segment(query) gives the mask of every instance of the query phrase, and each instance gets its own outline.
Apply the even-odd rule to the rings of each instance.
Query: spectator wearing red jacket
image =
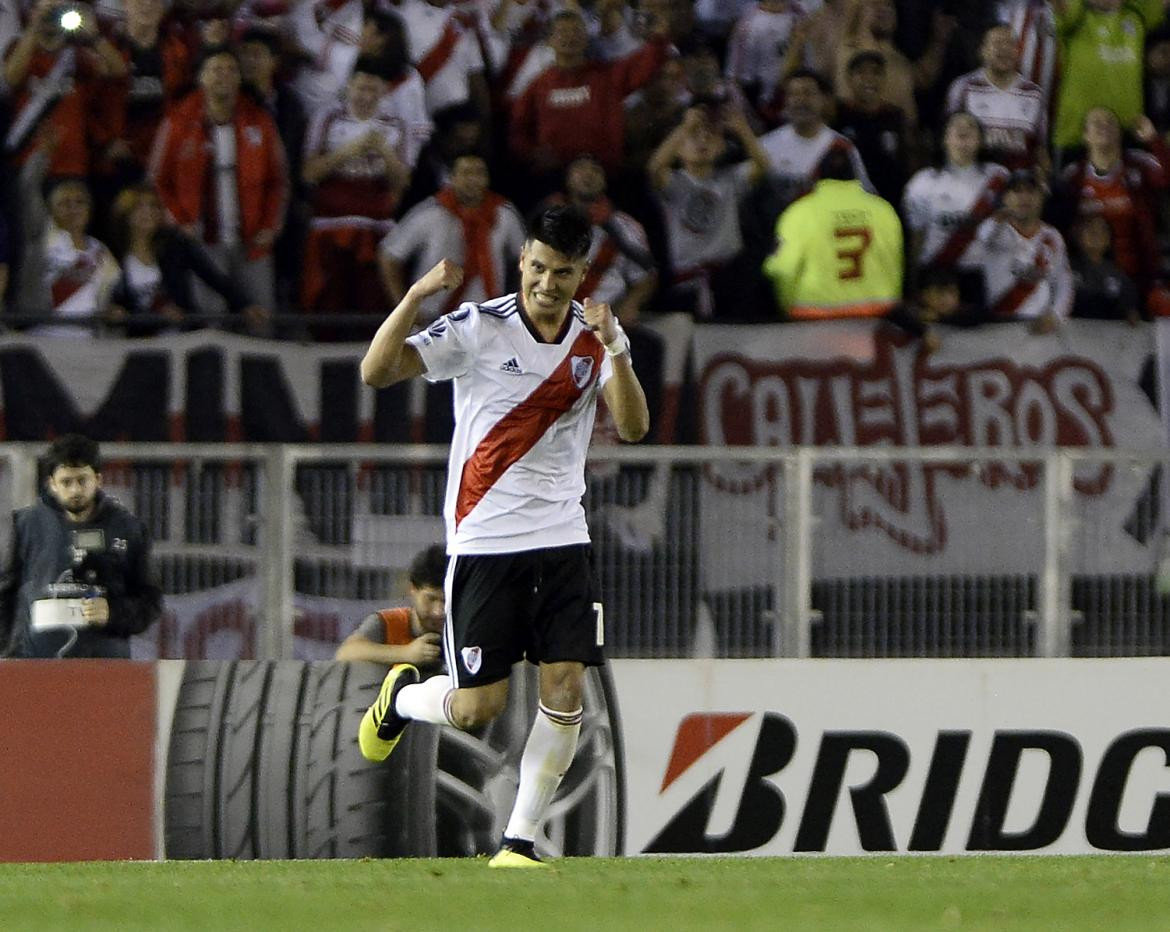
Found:
[[[1124,147],[1119,117],[1110,109],[1099,107],[1089,110],[1084,121],[1085,158],[1067,165],[1059,180],[1054,221],[1062,230],[1071,230],[1076,220],[1097,215],[1103,216],[1110,226],[1115,261],[1136,284],[1143,295],[1147,295],[1160,279],[1160,254],[1158,238],[1158,203],[1170,184],[1170,151],[1147,117],[1140,118],[1133,134],[1147,149]]]
[[[151,161],[151,177],[166,208],[177,225],[204,242],[225,273],[245,283],[255,304],[274,306],[273,243],[283,224],[289,186],[285,154],[275,123],[266,109],[240,92],[240,68],[234,52],[225,45],[206,49],[198,70],[199,89],[170,110],[159,129]],[[220,302],[205,294],[200,309],[220,308]]]
[[[649,81],[667,58],[666,23],[662,17],[654,17],[651,37],[644,47],[626,58],[611,62],[589,61],[586,57],[588,34],[584,20],[577,11],[564,9],[554,17],[548,42],[555,54],[555,64],[542,73],[514,103],[509,142],[515,158],[531,172],[547,182],[539,188],[546,194],[549,182],[555,186],[570,162],[579,155],[592,154],[609,173],[620,171],[624,148],[623,99]]]

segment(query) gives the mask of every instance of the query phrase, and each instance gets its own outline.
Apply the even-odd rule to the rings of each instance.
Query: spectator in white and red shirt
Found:
[[[1012,170],[1038,165],[1046,169],[1049,161],[1046,150],[1048,126],[1045,96],[1041,87],[1025,78],[1018,70],[1019,59],[1016,39],[1008,25],[995,25],[986,31],[980,50],[982,67],[958,78],[951,84],[947,97],[947,113],[967,111],[976,117],[983,128],[986,157]]]
[[[961,261],[962,265],[981,270],[984,278],[987,316],[996,321],[1033,320],[1037,332],[1049,332],[1070,315],[1074,296],[1074,285],[1065,243],[1059,231],[1041,220],[1045,197],[1044,184],[1034,169],[1022,169],[1013,173],[1005,188],[1002,211],[982,223]]]
[[[380,111],[387,84],[377,59],[360,57],[347,84],[344,102],[318,111],[308,135],[303,170],[304,181],[311,186],[312,219],[305,254],[303,308],[317,312],[375,312],[385,308],[386,297],[377,283],[377,246],[391,227],[400,197],[409,181],[408,159],[417,152],[402,122],[389,119]]]

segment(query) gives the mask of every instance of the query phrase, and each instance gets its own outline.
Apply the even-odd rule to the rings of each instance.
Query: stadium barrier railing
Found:
[[[590,454],[586,500],[611,657],[1002,657],[1170,655],[1170,567],[1164,485],[1170,451],[1060,448],[602,447]],[[139,657],[309,659],[325,658],[370,610],[403,601],[408,561],[419,548],[442,539],[447,447],[434,445],[107,444],[104,485],[147,522],[167,600],[168,616],[134,647]],[[0,506],[6,511],[34,501],[39,444],[7,443],[0,451]],[[6,545],[10,524],[2,522],[0,542]]]

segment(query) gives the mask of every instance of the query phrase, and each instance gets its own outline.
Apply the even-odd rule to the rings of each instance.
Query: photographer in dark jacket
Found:
[[[31,628],[32,602],[46,597],[49,585],[70,581],[91,587],[88,595],[80,601],[83,625],[67,656],[129,658],[129,637],[143,631],[162,614],[162,595],[150,569],[150,546],[143,523],[102,491],[98,443],[78,435],[65,435],[52,443],[44,460],[45,483],[39,503],[15,512],[9,548],[0,575],[0,644],[6,657],[54,657],[72,635],[57,628],[34,633]]]

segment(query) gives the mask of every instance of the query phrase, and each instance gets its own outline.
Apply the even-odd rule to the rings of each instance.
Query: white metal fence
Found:
[[[591,457],[586,501],[613,656],[654,657],[703,656],[1091,656],[1170,654],[1170,519],[1163,487],[1170,452],[1061,449],[601,447]],[[105,486],[149,524],[168,605],[168,618],[137,643],[136,656],[324,658],[369,610],[402,600],[407,563],[417,550],[441,539],[445,446],[105,444]],[[34,500],[38,445],[13,443],[0,450],[0,508],[18,507]],[[8,544],[9,522],[1,522],[0,543]]]

